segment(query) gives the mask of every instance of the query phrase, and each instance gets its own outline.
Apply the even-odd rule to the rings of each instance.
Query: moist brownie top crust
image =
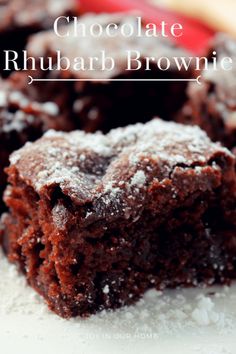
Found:
[[[77,205],[87,205],[86,213],[83,217],[84,222],[94,221],[94,217],[98,219],[106,217],[109,221],[119,216],[133,219],[137,218],[153,188],[157,188],[162,196],[161,200],[155,202],[155,207],[167,203],[173,207],[180,201],[185,199],[189,194],[199,191],[210,190],[220,185],[222,177],[222,171],[217,164],[217,159],[223,158],[229,160],[233,170],[234,164],[234,158],[228,150],[210,141],[206,134],[197,127],[191,127],[163,122],[157,118],[145,125],[139,124],[125,128],[116,129],[105,135],[101,133],[89,134],[79,131],[65,133],[50,131],[42,138],[34,143],[27,143],[23,148],[12,154],[11,159],[11,165],[16,169],[20,179],[39,193],[40,198],[49,197],[56,186]]]

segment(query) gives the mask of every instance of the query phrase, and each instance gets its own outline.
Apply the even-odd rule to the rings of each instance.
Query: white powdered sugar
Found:
[[[103,287],[103,292],[104,294],[108,294],[110,290],[109,287],[109,285],[105,285],[104,289]]]
[[[133,177],[132,177],[130,185],[132,186],[143,187],[146,181],[146,177],[144,172],[141,170],[139,171],[137,171]]]
[[[196,308],[193,310],[192,315],[193,320],[198,324],[204,326],[206,326],[212,323],[216,323],[220,320],[220,316],[214,309],[215,305],[211,298],[201,295],[197,298],[198,302]]]
[[[39,319],[44,316],[48,313],[47,307],[43,303],[40,297],[26,284],[26,280],[19,274],[15,266],[8,263],[3,254],[0,250],[0,293],[1,293],[0,300],[0,318],[5,315],[9,316],[16,315],[27,315],[36,314]]]
[[[117,195],[117,194],[121,192],[121,189],[118,187],[114,187],[113,184],[117,183],[113,181],[109,181],[106,185],[104,189],[105,194],[106,193],[107,193],[111,194],[109,195],[115,198]]]
[[[235,318],[231,311],[226,311],[222,310],[222,305],[224,301],[235,302],[236,298],[234,291],[231,291],[230,297],[227,289],[222,288],[220,291],[218,288],[216,294],[208,295],[207,289],[197,289],[166,291],[162,293],[155,290],[151,290],[147,291],[142,299],[135,305],[118,310],[114,312],[108,312],[104,311],[89,320],[99,323],[100,319],[108,322],[111,326],[117,330],[128,329],[130,333],[151,334],[159,337],[165,335],[177,336],[186,331],[192,330],[196,334],[204,333],[205,329],[209,327],[213,328],[222,334],[229,333],[233,330]],[[221,301],[218,300],[221,295]]]
[[[51,102],[39,103],[28,99],[22,92],[15,90],[9,82],[5,81],[1,81],[0,98],[0,108],[3,112],[0,124],[0,131],[3,131],[5,133],[19,132],[23,132],[31,127],[31,129],[42,129],[39,125],[44,123],[54,125],[52,118],[55,119],[59,112],[59,108],[55,103]]]
[[[30,179],[38,193],[43,187],[57,184],[73,198],[84,200],[101,198],[108,211],[111,201],[117,212],[122,208],[126,216],[132,208],[136,199],[145,198],[145,191],[154,179],[161,183],[170,177],[172,173],[194,168],[196,175],[201,175],[201,172],[212,158],[216,152],[231,156],[229,151],[210,141],[206,134],[197,127],[193,127],[164,122],[159,119],[155,119],[145,124],[138,124],[124,128],[118,128],[105,135],[99,132],[94,134],[87,134],[81,131],[75,131],[68,133],[48,131],[43,138],[32,144],[27,145],[13,154],[10,159],[12,164],[16,164],[22,178]],[[190,182],[187,174],[182,180],[183,184]],[[213,162],[211,168],[218,168]],[[174,199],[177,191],[173,190]],[[24,170],[27,162],[28,170]],[[178,165],[185,166],[178,169]],[[122,193],[122,206],[120,197]],[[31,170],[31,176],[27,173]],[[130,200],[129,196],[135,198]]]
[[[64,229],[69,218],[69,214],[68,210],[62,205],[58,204],[53,208],[52,212],[52,216],[53,222],[58,229],[60,230]]]
[[[202,335],[209,327],[221,335],[231,334],[235,326],[236,316],[236,301],[235,284],[232,288],[224,287],[217,287],[201,289],[169,290],[162,292],[154,290],[149,290],[135,305],[114,311],[103,311],[85,320],[78,318],[64,321],[64,331],[69,330],[73,327],[79,326],[81,330],[86,328],[90,332],[111,335],[114,333],[123,335],[128,333],[130,337],[143,336],[149,336],[160,339],[163,335],[180,337],[184,334],[189,333],[194,333],[194,335]],[[17,316],[22,316],[27,322],[32,317],[35,321],[42,320],[42,327],[46,322],[55,321],[59,322],[63,320],[49,312],[41,297],[36,294],[27,284],[23,276],[19,275],[15,267],[9,264],[0,251],[0,276],[1,280],[0,285],[0,318],[6,316],[12,320]],[[108,295],[110,290],[108,285],[105,285],[102,290],[104,295]]]
[[[71,354],[75,354],[82,351],[87,354],[101,352],[105,354],[111,353],[134,353],[141,354],[145,352],[149,353],[204,354],[235,354],[236,292],[236,284],[231,287],[214,287],[206,289],[166,290],[164,292],[149,290],[135,305],[114,311],[104,311],[85,319],[77,318],[65,320],[49,311],[42,298],[27,285],[24,277],[19,275],[15,267],[9,264],[0,251],[0,320],[1,342],[2,348],[8,348],[7,353],[11,354],[16,352],[29,354],[31,353],[40,354],[45,347],[47,352],[56,352],[62,354],[69,350]],[[110,290],[106,284],[102,289],[105,298],[109,299]],[[195,317],[195,312],[199,310],[202,314]],[[207,312],[208,321],[205,320]],[[171,346],[166,347],[165,342]]]
[[[41,105],[44,112],[50,115],[55,116],[59,114],[59,108],[55,103],[51,102],[47,102]]]

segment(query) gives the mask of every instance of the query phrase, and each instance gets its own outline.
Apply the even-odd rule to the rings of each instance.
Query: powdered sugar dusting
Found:
[[[89,320],[91,324],[94,320],[97,325],[106,322],[108,327],[112,327],[115,331],[128,333],[132,336],[139,338],[141,336],[161,339],[163,336],[180,337],[183,335],[183,340],[187,334],[192,332],[196,335],[202,335],[209,329],[215,330],[218,334],[223,335],[229,334],[233,331],[235,320],[233,313],[230,311],[225,311],[224,303],[228,301],[236,302],[236,297],[234,291],[229,295],[228,289],[217,289],[216,293],[201,289],[176,290],[172,291],[159,292],[155,290],[149,290],[144,296],[136,305],[118,310],[114,313],[105,311]]]
[[[5,315],[14,322],[15,316],[22,317],[26,323],[32,318],[35,323],[41,323],[42,328],[50,323],[61,323],[63,334],[69,337],[74,330],[78,341],[78,334],[86,330],[88,335],[93,333],[97,336],[116,336],[119,334],[124,341],[126,334],[131,338],[149,338],[161,340],[167,335],[170,339],[174,337],[186,339],[186,335],[203,336],[206,331],[211,330],[222,336],[230,335],[235,329],[236,313],[236,301],[235,284],[232,288],[224,287],[214,287],[210,289],[196,289],[174,290],[160,292],[153,290],[149,290],[140,301],[133,306],[123,308],[116,311],[105,311],[90,318],[85,320],[78,318],[65,321],[48,311],[42,300],[31,288],[27,286],[24,277],[20,276],[13,265],[9,265],[1,252],[0,255],[0,291],[1,295],[0,300],[0,315],[3,319]],[[105,284],[103,291],[105,295],[109,293],[109,287]],[[197,341],[196,349],[196,353],[203,354],[200,349]],[[8,329],[5,323],[4,330],[10,330],[14,327]]]
[[[59,114],[59,108],[55,103],[51,102],[47,102],[43,104],[42,103],[42,107],[44,111],[44,112],[50,115],[55,116],[58,114]]]
[[[50,127],[54,127],[56,117],[59,112],[59,108],[55,103],[51,102],[39,103],[31,100],[21,92],[15,89],[10,81],[5,80],[0,80],[0,132],[2,131],[7,134],[14,132],[24,132],[26,129],[26,135],[29,128],[33,129],[38,130],[38,135],[41,130],[45,130],[44,124]],[[35,133],[31,133],[31,135],[35,135]]]
[[[132,178],[131,182],[131,186],[134,186],[143,187],[146,181],[146,177],[144,172],[140,170],[139,172],[138,170]]]
[[[109,287],[109,285],[105,285],[104,289],[103,287],[103,292],[104,294],[108,294],[110,290]]]
[[[220,315],[220,314],[215,311],[214,309],[215,305],[211,298],[201,295],[197,298],[198,302],[196,307],[192,312],[192,318],[195,322],[201,326],[206,326],[212,323],[216,323],[220,321]],[[222,320],[224,320],[224,318],[221,319]]]
[[[0,300],[0,317],[6,315],[10,316],[14,314],[21,315],[28,315],[35,314],[39,319],[48,314],[49,312],[47,308],[43,303],[39,295],[33,291],[28,287],[24,278],[20,276],[15,266],[8,263],[4,256],[2,252],[0,252],[0,275],[1,279],[0,286],[0,291],[1,295]]]
[[[167,337],[169,342],[175,338],[183,343],[188,339],[192,338],[190,354],[235,354],[229,350],[228,341],[223,340],[229,336],[234,336],[235,332],[236,310],[236,284],[231,287],[216,287],[205,289],[170,290],[162,293],[154,290],[149,290],[140,301],[133,306],[123,308],[114,312],[104,311],[85,320],[79,318],[68,320],[63,320],[49,311],[41,298],[27,285],[24,277],[18,274],[15,266],[9,264],[0,251],[0,295],[1,338],[9,335],[13,336],[14,331],[17,330],[18,337],[22,336],[21,341],[28,343],[28,336],[35,343],[39,336],[49,344],[49,339],[45,332],[49,331],[53,335],[52,327],[56,329],[55,336],[71,343],[91,343],[96,343],[100,340],[108,339],[113,348],[113,339],[116,346],[119,346],[118,337],[123,345],[128,345],[130,339],[132,343],[132,349],[137,341],[141,340],[147,349],[149,341],[157,341],[155,345],[160,345]],[[222,345],[215,344],[215,347],[210,340],[212,333],[215,333],[215,340],[220,337]],[[110,291],[106,284],[103,289],[104,296]],[[29,332],[28,324],[35,329]],[[200,317],[194,315],[197,311],[201,313]],[[206,313],[209,320],[204,320]],[[18,323],[26,325],[18,327]],[[134,352],[142,353],[138,349]],[[55,340],[53,344],[55,350]]]
[[[54,183],[67,186],[74,197],[81,195],[81,191],[86,190],[90,196],[98,194],[99,186],[104,183],[104,193],[110,192],[115,197],[121,188],[123,192],[130,193],[130,186],[144,187],[145,183],[150,180],[154,166],[158,166],[161,172],[160,176],[156,175],[155,178],[164,178],[168,176],[173,167],[181,163],[187,166],[196,165],[204,166],[214,153],[219,152],[230,155],[230,152],[216,144],[211,143],[206,134],[197,127],[184,126],[155,119],[146,124],[139,124],[113,130],[105,136],[101,133],[87,134],[81,131],[66,133],[51,131],[47,132],[44,137],[34,144],[26,146],[11,155],[11,164],[16,163],[22,174],[27,173],[24,168],[26,161],[32,173],[30,179],[38,191],[45,186]],[[129,164],[124,168],[119,167],[123,162],[127,155]],[[129,178],[127,174],[129,169]]]

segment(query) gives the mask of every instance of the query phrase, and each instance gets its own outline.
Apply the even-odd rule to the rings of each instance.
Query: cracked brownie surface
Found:
[[[62,317],[86,316],[100,310],[114,308],[135,302],[148,288],[162,289],[166,287],[208,285],[215,283],[228,284],[235,275],[235,251],[236,247],[235,230],[235,158],[228,150],[212,142],[199,128],[168,123],[155,119],[144,125],[140,124],[114,130],[106,135],[101,133],[89,134],[79,131],[64,133],[51,131],[36,142],[27,144],[11,156],[11,164],[7,171],[10,183],[5,194],[5,200],[10,212],[2,217],[2,240],[5,251],[11,261],[17,263],[25,274],[30,285],[44,297],[52,310]]]

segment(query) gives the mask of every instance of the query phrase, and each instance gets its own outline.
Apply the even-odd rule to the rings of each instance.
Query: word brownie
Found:
[[[114,39],[105,34],[100,39],[90,36],[78,38],[74,37],[60,38],[52,31],[48,31],[32,36],[27,47],[27,53],[33,58],[27,62],[32,66],[29,71],[24,71],[19,74],[29,75],[36,79],[51,80],[55,82],[34,82],[28,86],[29,95],[34,94],[34,98],[38,101],[53,100],[58,104],[60,111],[67,112],[75,120],[77,128],[92,132],[99,130],[107,132],[112,128],[124,126],[138,122],[147,121],[155,116],[160,116],[165,119],[172,119],[174,114],[181,108],[186,99],[185,89],[188,83],[174,81],[178,79],[189,79],[194,75],[191,63],[186,70],[176,68],[173,57],[187,56],[186,52],[172,44],[168,39],[158,38],[126,38],[119,36]],[[171,64],[167,71],[161,71],[151,62],[149,71],[145,71],[142,67],[139,71],[126,70],[127,50],[138,50],[143,63],[146,57],[152,56],[158,58],[167,57]],[[127,24],[136,24],[134,16],[119,14],[109,14],[105,15],[84,15],[79,18],[88,28],[91,24],[97,23],[104,27],[111,22],[118,25]],[[72,62],[74,58],[81,58],[81,70],[73,70],[65,58]],[[58,82],[57,80],[89,80],[85,82]],[[59,70],[58,58],[62,59],[63,69]],[[154,79],[161,80],[175,80],[168,82],[153,82]],[[109,63],[112,58],[116,64],[112,69]],[[104,70],[104,60],[111,70]],[[67,25],[63,30],[70,30],[73,25]],[[114,80],[125,80],[125,82],[110,82]],[[91,61],[95,66],[89,71]],[[54,70],[41,70],[42,65],[45,69],[49,68]],[[109,57],[107,62],[104,53]],[[38,70],[30,70],[35,67]]]
[[[5,194],[5,199],[10,211],[2,216],[2,242],[10,260],[20,265],[30,285],[43,295],[51,309],[62,317],[85,316],[104,309],[116,308],[133,302],[139,298],[146,289],[196,285],[200,284],[227,283],[236,276],[235,196],[236,192],[235,158],[228,150],[210,141],[206,134],[197,127],[184,126],[155,119],[145,125],[139,124],[111,131],[106,136],[101,133],[89,134],[79,131],[68,133],[51,131],[35,143],[29,143],[11,155],[11,166],[7,170],[10,184]]]

